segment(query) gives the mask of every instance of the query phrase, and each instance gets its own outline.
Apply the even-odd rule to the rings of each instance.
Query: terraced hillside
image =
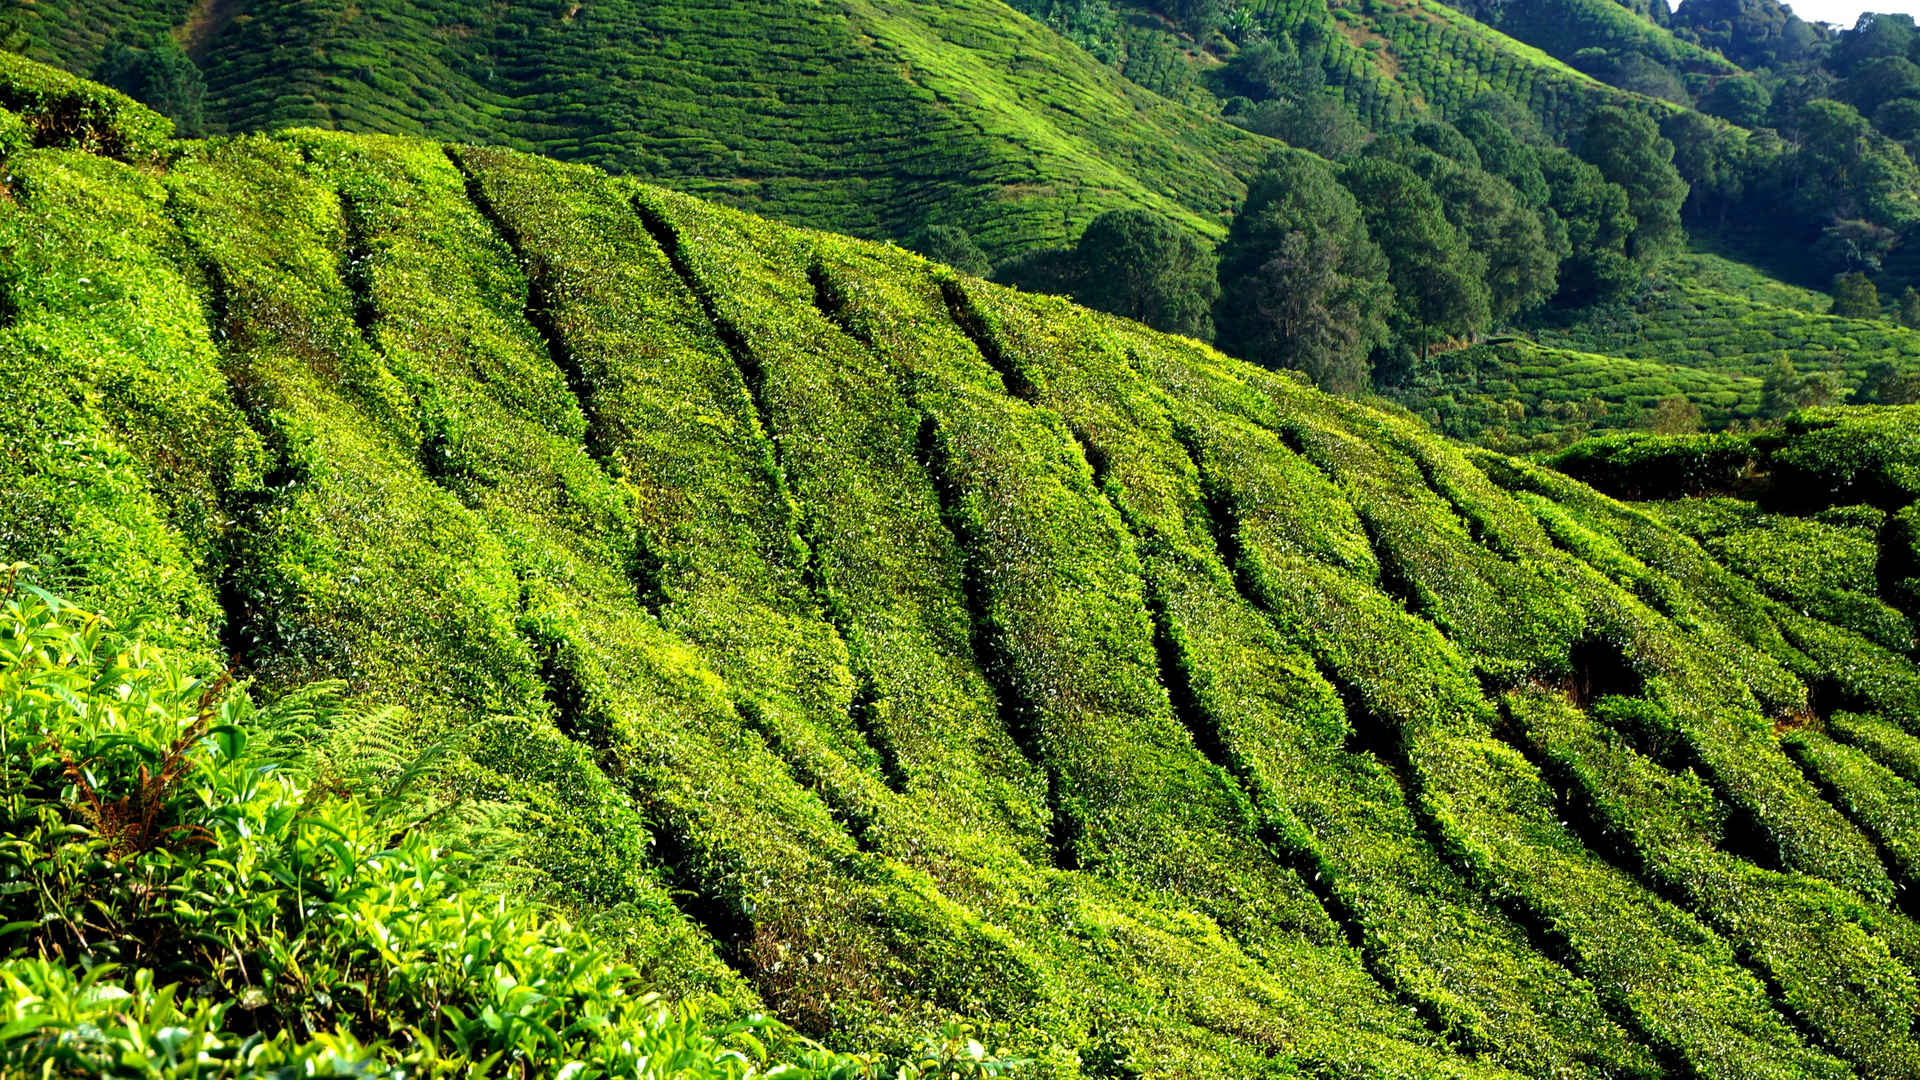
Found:
[[[1721,55],[1673,35],[1668,29],[1614,0],[1454,0],[1451,5],[1509,36],[1539,48],[1560,59],[1571,60],[1581,49],[1600,48],[1615,53],[1636,53],[1689,72],[1716,75],[1729,74],[1738,69]]]
[[[1436,0],[1380,0],[1358,5],[1332,4],[1325,0],[1259,0],[1249,6],[1296,37],[1305,22],[1324,27],[1314,59],[1324,68],[1327,82],[1370,127],[1384,128],[1426,115],[1448,116],[1488,91],[1506,95],[1535,113],[1545,130],[1558,138],[1577,132],[1590,114],[1605,104],[1662,112],[1673,107],[1605,84],[1518,37],[1510,37]],[[1594,0],[1609,8],[1612,0]]]
[[[1359,11],[1340,9],[1333,14],[1346,35],[1379,42],[1377,53],[1416,102],[1446,117],[1488,91],[1506,95],[1531,109],[1548,133],[1559,139],[1578,132],[1592,112],[1605,105],[1617,105],[1661,114],[1675,107],[1614,87],[1576,70],[1522,36],[1509,36],[1435,0],[1376,0]],[[1611,0],[1592,0],[1599,7],[1613,7]]]
[[[584,919],[668,992],[756,1002],[836,1045],[894,1050],[947,1018],[969,1018],[1041,1076],[1906,1077],[1920,1069],[1920,939],[1905,826],[1920,681],[1900,639],[1743,579],[1666,521],[1534,465],[1441,442],[1413,424],[1119,320],[964,278],[895,249],[789,228],[625,179],[499,149],[311,131],[173,144],[131,103],[46,75],[0,122],[0,558],[124,624],[169,625],[268,700],[323,678],[409,711],[420,737],[455,748],[462,784],[507,808],[525,845],[517,885]],[[1846,530],[1911,502],[1911,412],[1885,412],[1806,442],[1804,502],[1872,505],[1812,520]],[[1904,611],[1894,562],[1876,601]]]
[[[1828,315],[1829,297],[1770,279],[1748,267],[1711,254],[1691,253],[1673,258],[1630,304],[1592,312],[1573,324],[1538,328],[1529,339],[1507,339],[1443,357],[1432,378],[1396,393],[1394,397],[1447,435],[1510,451],[1562,448],[1593,432],[1646,427],[1658,403],[1679,395],[1699,409],[1702,427],[1711,430],[1763,420],[1765,381],[1784,358],[1800,372],[1829,373],[1842,393],[1858,388],[1883,366],[1904,377],[1920,371],[1920,333],[1887,319],[1858,319]]]
[[[659,180],[762,213],[841,232],[906,240],[928,224],[961,225],[993,256],[1071,240],[1100,211],[1149,207],[1206,236],[1220,236],[1243,191],[1240,180],[1268,153],[1268,141],[1141,89],[997,0],[786,3],[769,0],[493,4],[472,0],[374,0],[352,4],[273,0],[243,6],[182,0],[0,0],[0,17],[17,21],[30,55],[88,75],[111,40],[149,25],[179,26],[207,76],[209,121],[215,129],[238,131],[299,125],[499,143]]]

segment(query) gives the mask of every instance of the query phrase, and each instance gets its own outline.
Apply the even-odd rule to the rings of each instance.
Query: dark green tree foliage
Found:
[[[196,137],[203,133],[205,81],[199,69],[169,34],[160,33],[144,43],[116,42],[108,49],[96,75],[99,80],[124,92],[172,119],[179,134],[184,137]]]
[[[1286,95],[1297,82],[1301,61],[1290,37],[1283,35],[1276,39],[1263,40],[1245,47],[1227,64],[1222,74],[1225,87],[1230,93],[1244,96],[1257,102]]]
[[[1920,374],[1905,372],[1890,362],[1878,361],[1868,367],[1867,371],[1849,399],[1849,404],[1882,405],[1910,405],[1920,402]]]
[[[1508,124],[1490,112],[1474,111],[1456,121],[1455,128],[1473,143],[1483,168],[1507,181],[1528,204],[1537,208],[1548,207],[1551,197],[1542,169],[1538,147],[1523,141]]]
[[[1766,117],[1773,97],[1761,81],[1752,75],[1745,73],[1716,79],[1709,90],[1698,103],[1702,111],[1740,126],[1751,127],[1761,124]]]
[[[1617,297],[1639,280],[1640,272],[1628,256],[1627,243],[1635,228],[1625,189],[1607,180],[1596,167],[1563,150],[1551,150],[1541,153],[1541,167],[1551,194],[1551,208],[1566,229],[1569,253],[1561,268],[1559,299],[1574,306]]]
[[[1075,250],[1080,277],[1073,291],[1076,299],[1089,306],[1131,318],[1160,330],[1209,340],[1213,333],[1211,310],[1219,291],[1213,256],[1196,238],[1165,218],[1146,210],[1110,211],[1096,218],[1083,233]]]
[[[1910,329],[1920,329],[1920,291],[1909,285],[1902,293],[1899,303],[1898,316],[1901,325]]]
[[[1877,131],[1852,107],[1836,100],[1813,100],[1798,110],[1793,119],[1797,151],[1788,159],[1782,181],[1788,188],[1788,202],[1806,219],[1860,220],[1885,229],[1898,230],[1920,220],[1920,179],[1903,149]]]
[[[1686,0],[1672,15],[1672,25],[1693,35],[1700,43],[1718,50],[1737,63],[1748,66],[1773,65],[1807,58],[1819,40],[1821,32],[1792,13],[1788,6],[1776,0]]]
[[[1462,168],[1446,173],[1433,184],[1449,220],[1464,232],[1471,248],[1486,260],[1485,282],[1491,321],[1497,324],[1541,305],[1556,293],[1559,257],[1550,242],[1539,215],[1527,207],[1511,184],[1479,168]]]
[[[1527,204],[1511,183],[1479,167],[1480,157],[1474,144],[1450,125],[1426,121],[1404,135],[1383,136],[1368,146],[1366,155],[1404,164],[1433,189],[1449,222],[1464,232],[1473,253],[1484,261],[1489,315],[1497,323],[1540,305],[1555,293],[1558,265],[1566,249],[1564,234],[1556,219],[1551,230],[1547,224],[1551,212]],[[1532,153],[1516,146],[1529,161]]]
[[[1114,64],[1122,59],[1122,24],[1119,14],[1107,0],[1016,0],[1011,6],[1027,12],[1105,63]]]
[[[1331,160],[1343,159],[1364,145],[1368,132],[1349,106],[1335,93],[1323,92],[1310,95],[1282,98],[1255,103],[1242,112],[1227,114],[1230,120],[1252,131],[1278,139],[1292,146],[1311,151]]]
[[[1920,98],[1920,67],[1904,56],[1881,56],[1861,65],[1836,87],[1836,97],[1856,108],[1861,114],[1871,116],[1884,105],[1902,98]]]
[[[1790,358],[1782,355],[1763,381],[1761,409],[1762,415],[1778,419],[1799,410],[1833,403],[1841,396],[1837,379],[1832,373],[1823,371],[1801,372]]]
[[[1905,97],[1884,103],[1873,115],[1872,121],[1875,128],[1906,147],[1910,160],[1914,154],[1914,140],[1920,136],[1920,99]]]
[[[1866,274],[1857,271],[1837,275],[1833,283],[1831,313],[1837,316],[1864,319],[1879,318],[1881,313],[1877,288],[1874,283]]]
[[[1753,138],[1713,123],[1699,112],[1675,112],[1661,122],[1660,132],[1674,147],[1674,168],[1689,187],[1684,209],[1689,222],[1723,224],[1730,210],[1739,203],[1744,194],[1753,151]]]
[[[1624,189],[1635,224],[1627,246],[1627,254],[1641,263],[1650,263],[1679,248],[1685,239],[1679,216],[1689,188],[1673,166],[1673,144],[1660,135],[1656,122],[1646,115],[1607,106],[1590,117],[1577,149],[1582,159],[1595,166],[1606,180]]]
[[[1830,66],[1841,75],[1848,75],[1874,60],[1895,57],[1909,57],[1920,43],[1920,36],[1912,14],[1886,14],[1869,12],[1862,15],[1852,28],[1838,35],[1832,47]]]
[[[1394,328],[1401,341],[1425,355],[1432,344],[1446,337],[1475,334],[1485,329],[1490,318],[1485,259],[1470,249],[1467,235],[1448,220],[1442,205],[1430,186],[1410,169],[1396,162],[1368,157],[1343,169],[1340,179],[1359,204],[1369,232],[1387,258],[1396,300]]]
[[[1324,389],[1349,393],[1368,385],[1368,353],[1385,342],[1394,298],[1386,258],[1370,236],[1360,206],[1326,166],[1300,153],[1277,154],[1251,183],[1247,204],[1236,218],[1220,256],[1221,299],[1216,319],[1222,348],[1262,365],[1303,371]]]
[[[1465,168],[1481,168],[1483,164],[1476,145],[1454,126],[1440,121],[1424,121],[1414,126],[1409,135],[1413,142]]]
[[[965,229],[949,225],[931,225],[924,230],[915,246],[916,250],[934,261],[942,263],[968,274],[983,277],[990,275],[993,270],[992,263]]]
[[[1691,104],[1692,99],[1678,75],[1670,68],[1649,56],[1636,51],[1616,52],[1600,47],[1582,48],[1567,60],[1570,65],[1604,82],[1633,92],[1682,104]]]

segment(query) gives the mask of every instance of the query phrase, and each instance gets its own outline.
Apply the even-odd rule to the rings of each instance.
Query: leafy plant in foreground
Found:
[[[200,657],[170,645],[164,627],[130,635],[44,591],[10,582],[0,594],[0,796],[7,837],[0,845],[0,1069],[143,1077],[533,1074],[710,1078],[878,1076],[877,1062],[804,1048],[799,1063],[768,1067],[767,1037],[787,1037],[765,1018],[709,1019],[698,1004],[668,1005],[644,989],[634,971],[584,933],[478,887],[453,835],[406,812],[420,802],[363,799],[301,766],[261,752],[280,717],[254,705]],[[985,1076],[1004,1070],[963,1028],[951,1029],[896,1075]],[[308,715],[324,694],[297,698]]]

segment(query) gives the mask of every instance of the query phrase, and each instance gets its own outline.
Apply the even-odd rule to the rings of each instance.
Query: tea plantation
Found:
[[[298,1075],[1903,1078],[1919,1073],[1920,674],[1910,660],[1920,536],[1913,409],[1808,412],[1775,437],[1600,445],[1561,463],[1639,507],[1539,465],[1443,442],[1415,423],[1118,319],[967,278],[894,248],[794,228],[599,171],[502,149],[307,129],[181,143],[132,102],[42,68],[13,70],[0,123],[0,806],[0,1069],[59,1075]]]
[[[1646,429],[1661,401],[1682,396],[1700,411],[1696,424],[1707,431],[1771,420],[1766,411],[1765,382],[1785,359],[1800,373],[1826,373],[1837,397],[1862,386],[1880,365],[1900,376],[1920,375],[1920,333],[1888,318],[1866,319],[1830,315],[1830,299],[1711,253],[1694,252],[1674,257],[1632,301],[1586,312],[1578,321],[1561,321],[1532,329],[1528,337],[1499,339],[1442,356],[1432,375],[1393,393],[1394,398],[1449,436],[1512,452],[1561,449],[1588,435],[1615,429]]]
[[[494,4],[470,0],[229,3],[176,0],[0,0],[0,27],[15,25],[26,54],[90,75],[111,43],[175,26],[206,75],[208,123],[216,130],[242,131],[300,125],[500,143],[654,179],[764,213],[836,231],[906,240],[928,225],[962,225],[993,256],[1070,240],[1104,209],[1150,207],[1202,235],[1219,237],[1243,192],[1242,183],[1273,143],[1139,88],[1044,28],[991,0],[895,3],[717,0],[667,5],[627,1]]]

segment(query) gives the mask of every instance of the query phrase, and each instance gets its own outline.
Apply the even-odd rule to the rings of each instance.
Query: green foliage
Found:
[[[1566,151],[1550,150],[1540,155],[1540,169],[1550,194],[1549,205],[1567,231],[1568,255],[1561,268],[1560,298],[1573,306],[1616,298],[1641,277],[1630,262],[1628,247],[1636,223],[1625,188],[1613,182],[1595,166]]]
[[[1213,336],[1212,306],[1220,291],[1213,256],[1197,239],[1170,221],[1148,211],[1128,210],[1106,212],[1091,222],[1076,244],[1075,255],[1081,266],[1081,278],[1073,293],[1082,304],[1140,321],[1159,330],[1207,340]]]
[[[171,121],[123,95],[0,49],[0,107],[17,114],[30,133],[33,145],[87,150],[131,161],[145,161],[158,155],[174,132]]]
[[[1422,353],[1443,337],[1475,333],[1485,328],[1489,316],[1484,257],[1470,249],[1466,235],[1445,218],[1441,202],[1427,183],[1402,164],[1378,158],[1363,158],[1344,169],[1339,178],[1358,203],[1369,232],[1387,259],[1396,301],[1394,325],[1402,340]],[[1385,382],[1397,381],[1390,373]]]
[[[1627,244],[1627,254],[1643,263],[1651,263],[1678,249],[1685,239],[1680,223],[1680,211],[1689,189],[1673,166],[1673,145],[1660,135],[1656,123],[1646,115],[1608,107],[1595,113],[1588,121],[1577,146],[1580,157],[1597,168],[1604,178],[1627,191],[1627,209],[1636,222]]]
[[[1704,112],[1743,127],[1758,127],[1765,119],[1772,101],[1771,95],[1760,81],[1752,75],[1740,74],[1716,79],[1711,88],[1700,100],[1700,108]]]
[[[137,43],[186,21],[182,39],[206,73],[209,126],[216,131],[268,130],[300,125],[508,145],[655,179],[809,226],[909,242],[929,221],[961,227],[996,261],[1036,246],[1069,242],[1103,210],[1148,208],[1203,236],[1217,237],[1240,194],[1240,179],[1269,151],[1265,141],[1130,83],[1052,31],[987,0],[915,3],[878,12],[856,2],[798,6],[764,0],[705,0],[664,6],[632,0],[499,6],[480,0],[273,1],[222,14],[220,5],[191,19],[181,0],[49,0],[33,32],[39,57],[93,72],[109,40],[140,28]]]
[[[1,797],[10,837],[0,854],[8,932],[0,989],[7,1019],[0,1058],[9,1068],[104,1075],[239,1076],[286,1068],[314,1075],[456,1075],[473,1068],[561,1065],[569,1075],[753,1076],[764,1067],[764,1019],[714,1024],[695,1006],[670,1008],[642,990],[635,972],[577,930],[475,888],[470,861],[427,824],[416,796],[349,792],[261,749],[294,710],[257,711],[199,656],[170,646],[165,628],[150,627],[153,642],[125,635],[47,593],[8,584],[0,610],[0,749],[8,760]],[[788,1074],[851,1076],[872,1066],[810,1053],[808,1066]],[[325,707],[300,714],[305,724],[337,722]]]
[[[1614,440],[1563,459],[1566,468],[1651,494],[1660,483],[1737,497],[1635,509],[1530,463],[1444,444],[1415,421],[1062,300],[997,288],[894,249],[771,223],[579,166],[498,150],[301,130],[184,146],[146,170],[65,149],[9,153],[0,204],[0,548],[127,625],[169,626],[181,677],[161,708],[124,672],[79,674],[27,707],[65,717],[59,743],[8,735],[58,810],[9,829],[43,888],[0,893],[9,934],[32,949],[80,949],[79,918],[36,916],[42,895],[85,914],[86,947],[126,966],[82,977],[17,959],[0,988],[85,1035],[20,1052],[171,1052],[158,1035],[319,1075],[372,1055],[382,1069],[636,1069],[631,1054],[687,1053],[743,1075],[1902,1077],[1913,1072],[1920,932],[1895,906],[1907,841],[1895,735],[1920,723],[1920,682],[1900,633],[1916,575],[1912,409],[1813,409],[1774,432]],[[1476,254],[1406,158],[1438,179],[1476,159],[1536,214],[1524,131],[1415,129],[1347,174],[1412,197],[1454,251]],[[1369,208],[1303,154],[1281,162],[1244,217],[1358,251]],[[199,793],[229,782],[287,818],[224,831]],[[1584,370],[1596,397],[1617,360],[1502,342],[1482,354]],[[1710,279],[1727,296],[1837,326],[1787,286]],[[859,1060],[828,1057],[778,1029],[734,1026],[763,1008]],[[199,694],[229,664],[270,709]],[[126,716],[154,731],[133,741],[85,736],[88,718]],[[247,914],[226,918],[171,874],[228,892]]]
[[[1676,256],[1631,305],[1594,310],[1578,322],[1547,320],[1532,332],[1538,344],[1509,340],[1442,358],[1433,377],[1395,394],[1449,435],[1511,450],[1554,449],[1608,429],[1652,429],[1660,402],[1679,395],[1698,408],[1705,430],[1759,423],[1807,405],[1838,402],[1906,404],[1920,363],[1920,338],[1886,320],[1831,317],[1825,295],[1768,278],[1749,268],[1710,254]],[[1562,269],[1577,273],[1577,259],[1570,259]],[[1783,357],[1793,365],[1791,376],[1780,366]]]
[[[1491,322],[1499,325],[1522,313],[1537,308],[1556,293],[1559,256],[1551,244],[1538,213],[1523,204],[1519,193],[1507,181],[1476,167],[1457,169],[1439,176],[1434,185],[1449,220],[1465,232],[1470,248],[1486,259],[1485,277]]]
[[[203,133],[205,83],[199,69],[169,34],[162,34],[143,44],[117,42],[110,47],[96,74],[99,81],[122,91],[167,116],[182,136],[197,137]]]
[[[1492,27],[1570,62],[1581,49],[1594,50],[1613,57],[1637,57],[1667,70],[1725,74],[1733,66],[1720,56],[1670,32],[1654,20],[1637,16],[1632,5],[1606,0],[1549,0],[1537,4],[1495,0],[1460,0],[1453,5],[1486,20]]]
[[[1368,357],[1373,348],[1385,343],[1393,293],[1386,260],[1369,234],[1359,206],[1326,166],[1296,154],[1277,155],[1250,184],[1248,201],[1237,216],[1220,256],[1221,300],[1218,317],[1222,345],[1237,355],[1267,366],[1302,370],[1319,385],[1334,392],[1354,392],[1369,384]]]
[[[1841,317],[1859,319],[1872,319],[1880,317],[1881,312],[1878,292],[1872,280],[1858,271],[1837,276],[1834,281],[1831,314]]]
[[[984,278],[992,273],[993,267],[985,254],[966,231],[956,226],[933,225],[924,230],[914,247],[934,262],[945,264],[965,273]]]
[[[1879,534],[1886,514],[1865,507],[1857,524],[1757,513],[1746,504],[1724,499],[1704,499],[1677,503],[1667,510],[1668,519],[1696,538],[1727,568],[1752,580],[1768,594],[1797,610],[1859,633],[1889,649],[1905,653],[1913,647],[1913,628],[1905,618],[1878,599]]]

